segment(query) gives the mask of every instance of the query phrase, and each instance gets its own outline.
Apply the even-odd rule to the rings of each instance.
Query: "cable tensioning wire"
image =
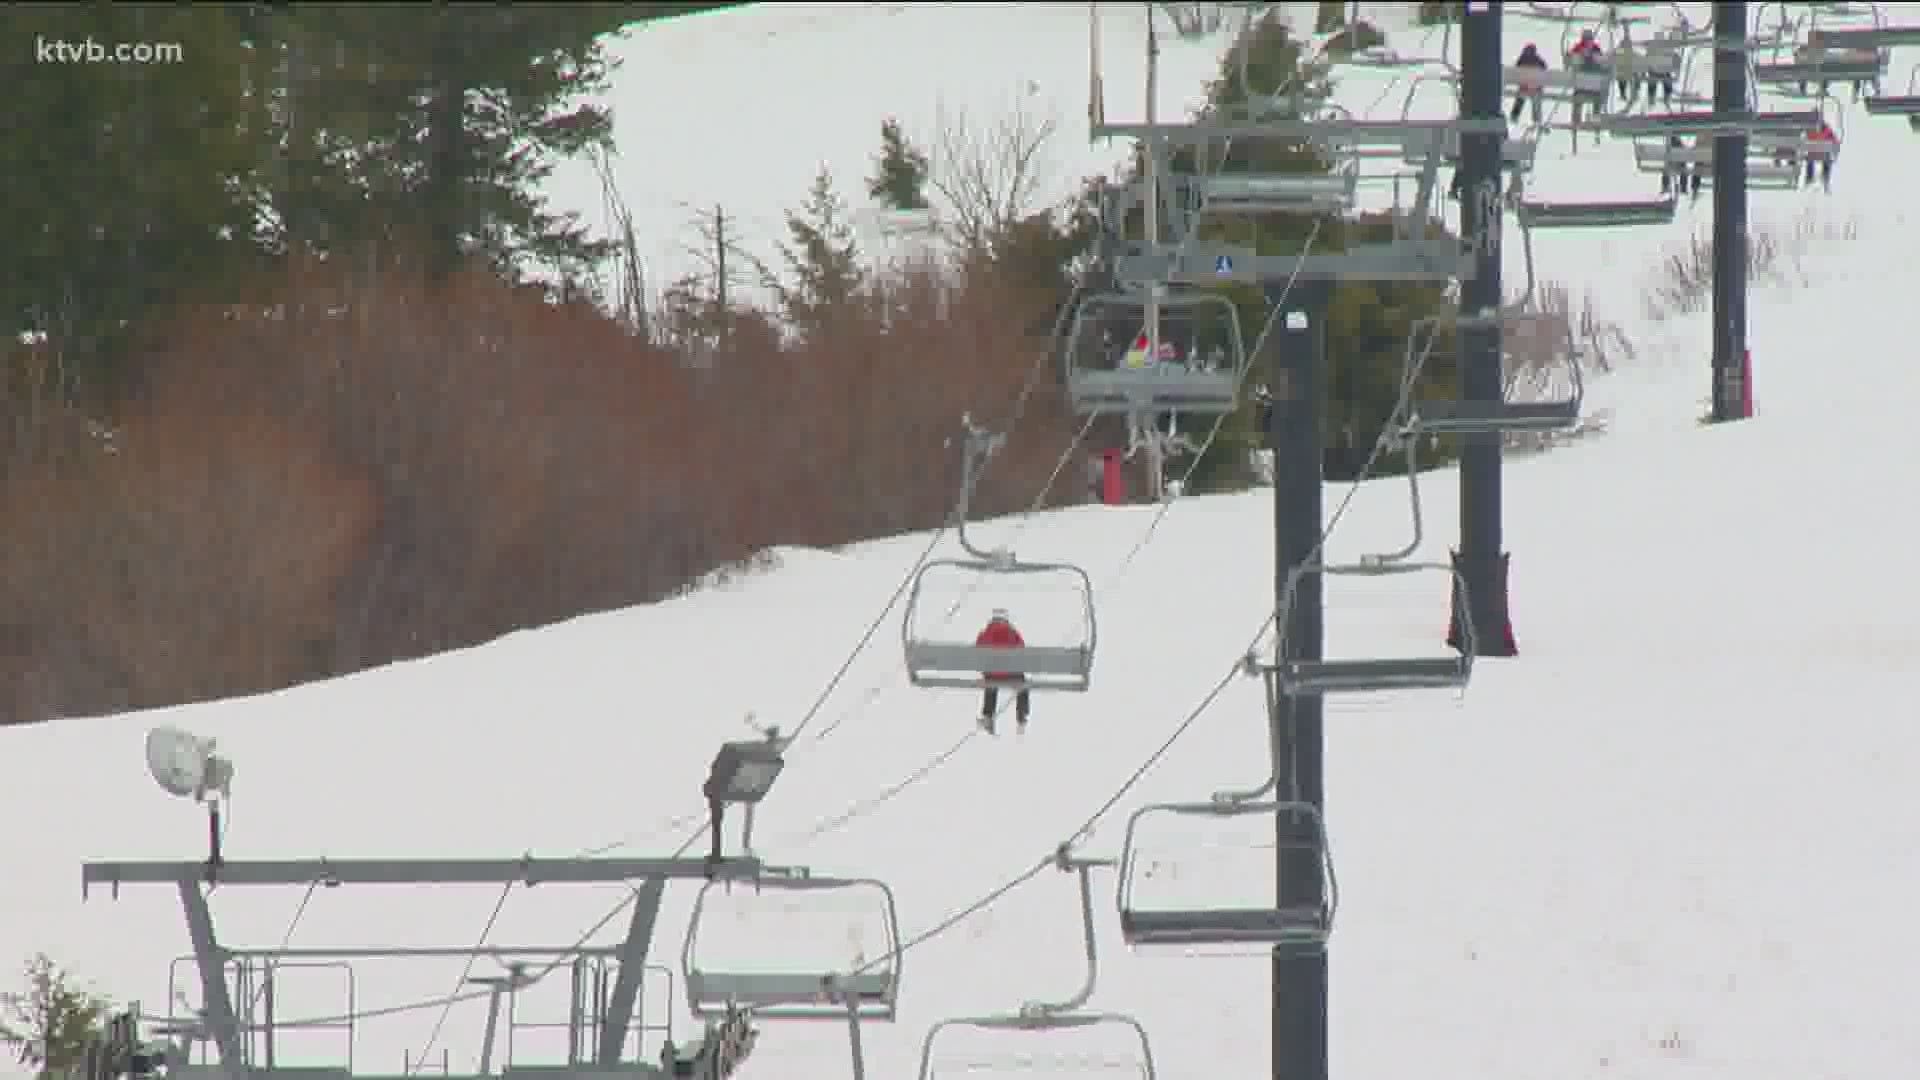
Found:
[[[903,779],[895,782],[874,795],[855,802],[841,812],[818,823],[803,833],[777,841],[774,846],[785,848],[796,848],[831,833],[878,808],[905,791],[953,758],[963,748],[981,733],[978,728],[972,728],[954,743],[927,761]],[[1009,706],[1003,702],[998,710],[1002,712]]]
[[[413,1076],[423,1068],[435,1045],[453,1008],[459,989],[466,984],[479,957],[478,949],[484,947],[505,906],[516,882],[507,882],[503,888],[480,933],[476,951],[469,953],[461,972],[455,981],[454,987],[433,1026],[424,1047],[412,1063],[405,1066],[402,1076]]]
[[[286,1028],[337,1025],[442,1007],[449,1008],[453,1005],[480,999],[492,993],[489,988],[394,1005],[360,1010],[342,1014],[277,1022],[276,1026]],[[530,986],[570,961],[604,928],[633,904],[639,893],[629,884],[627,895],[554,959],[526,978],[521,987]],[[670,857],[680,857],[706,833],[704,825],[684,839]]]
[[[319,886],[320,882],[316,880],[309,884],[298,904],[280,940],[279,949],[284,951],[290,947],[293,937]],[[266,992],[267,987],[265,983],[256,989],[248,1003],[247,1015],[251,1015]]]

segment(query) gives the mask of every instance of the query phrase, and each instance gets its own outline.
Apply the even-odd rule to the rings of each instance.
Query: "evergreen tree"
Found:
[[[18,1062],[42,1077],[58,1076],[84,1063],[89,1042],[100,1029],[110,1006],[106,1000],[75,985],[71,977],[44,955],[36,955],[25,965],[26,987],[20,991],[0,993],[0,1045],[10,1050]]]
[[[1340,358],[1328,380],[1327,418],[1328,446],[1337,463],[1351,445],[1364,453],[1395,403],[1406,338],[1413,320],[1437,314],[1445,305],[1444,289],[1436,283],[1341,281],[1335,287],[1327,320],[1329,355]],[[1221,61],[1218,77],[1208,85],[1209,109],[1250,110],[1261,115],[1294,119],[1329,92],[1326,69],[1310,63],[1286,23],[1270,11],[1237,40]],[[1264,254],[1299,253],[1312,234],[1315,254],[1334,254],[1356,243],[1386,243],[1394,237],[1391,216],[1379,214],[1315,219],[1307,215],[1218,216],[1203,232],[1209,241],[1251,245]],[[1330,165],[1322,149],[1296,137],[1235,141],[1224,160],[1188,155],[1175,159],[1181,170],[1276,173],[1326,173]],[[1261,434],[1251,408],[1244,408],[1224,421],[1218,437],[1195,471],[1193,490],[1229,486]],[[1235,302],[1247,347],[1252,348],[1269,314],[1263,292],[1249,286],[1223,289]],[[1443,384],[1453,377],[1446,346],[1429,366],[1426,385]],[[1366,23],[1354,23],[1349,32],[1373,31]]]
[[[868,193],[884,206],[899,210],[923,210],[930,206],[925,194],[929,173],[928,156],[907,138],[896,119],[889,118],[883,121],[881,128],[882,147],[876,159],[876,172],[868,181]]]
[[[560,159],[611,146],[611,116],[583,99],[606,89],[610,68],[602,38],[633,17],[626,8],[604,6],[470,9],[411,4],[382,6],[306,5],[241,11],[259,61],[253,64],[261,95],[272,104],[273,148],[263,159],[258,194],[271,211],[274,250],[419,249],[437,274],[467,255],[480,257],[505,277],[518,280],[533,264],[555,269],[568,279],[580,279],[608,253],[607,245],[590,241],[574,216],[551,214],[538,190]]]
[[[834,188],[829,171],[823,168],[817,175],[802,206],[785,214],[789,240],[776,246],[786,272],[785,280],[770,274],[768,283],[778,296],[784,318],[804,338],[812,336],[860,297],[866,282],[853,229],[849,221],[847,208]]]
[[[0,26],[0,174],[6,178],[6,198],[0,201],[0,338],[11,345],[22,333],[43,334],[61,358],[66,393],[106,386],[128,344],[130,329],[148,312],[199,291],[213,292],[240,276],[253,249],[254,213],[243,191],[258,154],[241,41],[221,8],[90,4],[11,9]],[[36,51],[47,43],[89,41],[178,45],[177,60],[136,63],[39,62]]]

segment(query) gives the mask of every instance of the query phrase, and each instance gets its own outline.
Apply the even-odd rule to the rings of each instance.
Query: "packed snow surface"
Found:
[[[1591,387],[1606,434],[1509,464],[1504,504],[1519,658],[1479,662],[1470,689],[1328,700],[1327,810],[1342,899],[1331,955],[1333,1067],[1341,1075],[1693,1077],[1786,1080],[1903,1076],[1920,1053],[1906,982],[1920,943],[1920,824],[1911,799],[1920,741],[1902,705],[1920,661],[1920,581],[1901,552],[1916,517],[1898,408],[1919,381],[1896,315],[1913,290],[1915,225],[1902,209],[1920,138],[1851,106],[1835,192],[1755,192],[1754,230],[1858,230],[1846,243],[1812,243],[1782,275],[1756,282],[1750,314],[1759,414],[1736,426],[1701,428],[1709,326],[1703,313],[1654,321],[1640,310],[1645,287],[1710,219],[1710,197],[1670,227],[1538,236],[1539,271],[1585,292],[1637,342],[1637,357]],[[669,853],[698,834],[701,783],[718,742],[751,736],[744,715],[794,731],[927,545],[923,535],[824,550],[779,550],[777,567],[654,606],[591,616],[466,650],[246,700],[0,730],[8,878],[0,894],[0,962],[44,951],[100,989],[159,1015],[199,999],[190,970],[167,965],[190,950],[176,895],[154,885],[79,900],[83,860],[200,857],[201,811],[146,778],[142,734],[161,722],[217,737],[238,768],[225,842],[228,859]],[[897,606],[811,718],[755,825],[760,856],[891,884],[905,935],[916,940],[1079,836],[1082,855],[1117,855],[1127,816],[1141,806],[1259,785],[1267,772],[1260,686],[1230,673],[1274,608],[1270,495],[1256,492],[1149,507],[1089,507],[977,524],[975,540],[1086,568],[1095,580],[1100,649],[1089,694],[1040,696],[1027,732],[977,733],[973,694],[910,689],[901,671]],[[1031,83],[1079,122],[1086,33],[1081,5],[783,5],[660,25],[633,38],[619,88],[628,192],[663,245],[681,198],[771,219],[821,162],[854,176],[887,109],[921,120],[940,96],[986,111],[994,93]],[[528,888],[219,888],[211,899],[220,935],[234,946],[439,945],[569,945],[628,895],[624,887]],[[1046,870],[905,952],[899,1023],[864,1028],[869,1076],[911,1077],[931,1023],[1070,994],[1082,975],[1074,879]],[[1137,1016],[1151,1031],[1163,1079],[1267,1076],[1270,965],[1256,953],[1202,957],[1127,950],[1115,925],[1113,871],[1095,871],[1100,977],[1092,1005]],[[717,898],[702,941],[733,960],[843,967],[887,952],[871,906],[827,910],[739,892]],[[1329,656],[1438,652],[1448,583],[1438,574],[1328,587]],[[1186,829],[1143,836],[1141,899],[1260,896],[1272,880],[1271,834]],[[283,1020],[430,1002],[455,990],[465,961],[356,964],[351,1001],[339,968],[285,971],[275,991]],[[364,1018],[352,1032],[356,1068],[392,1072],[419,1054],[471,1071],[486,1007],[483,1000]],[[934,1073],[1075,1075],[1129,1058],[1123,1037],[961,1037]],[[1404,479],[1328,490],[1333,560],[1399,547],[1412,527]],[[768,1025],[745,1080],[848,1075],[845,1025]],[[1625,146],[1542,149],[1541,192],[1644,193]],[[970,638],[982,605],[1011,607],[1032,641],[1074,632],[1071,598],[984,583],[947,627]],[[1457,533],[1455,472],[1424,476],[1425,558],[1443,561]],[[1219,42],[1168,45],[1164,109],[1192,103]],[[662,973],[649,983],[644,1054],[695,1030]],[[1138,29],[1108,18],[1109,104],[1136,97]],[[651,959],[675,970],[696,884],[669,888]],[[344,1031],[281,1031],[281,1063],[344,1063]],[[1397,116],[1396,73],[1342,71],[1342,101]],[[564,970],[522,995],[520,1021],[564,1021],[569,989]],[[565,1047],[554,1029],[515,1033],[515,1061],[558,1060]],[[1225,688],[1137,782],[1125,786],[1222,682]],[[1510,17],[1509,48],[1559,28]],[[1522,282],[1521,244],[1508,243],[1509,291]],[[593,935],[603,945],[625,930],[618,916]]]

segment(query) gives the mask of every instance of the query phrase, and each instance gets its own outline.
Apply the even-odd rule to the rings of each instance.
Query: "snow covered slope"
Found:
[[[1902,395],[1920,385],[1893,313],[1913,292],[1915,223],[1898,208],[1920,139],[1855,111],[1835,195],[1755,195],[1755,216],[1857,222],[1857,241],[1809,256],[1797,281],[1757,286],[1751,315],[1760,415],[1728,429],[1698,428],[1707,328],[1700,317],[1643,327],[1664,355],[1597,388],[1621,410],[1613,435],[1512,464],[1506,484],[1519,659],[1481,663],[1466,697],[1420,692],[1329,704],[1328,809],[1343,898],[1333,954],[1334,1067],[1343,1075],[1628,1076],[1755,1080],[1899,1076],[1920,1051],[1905,988],[1920,896],[1911,778],[1920,766],[1903,677],[1920,665],[1920,581],[1901,556],[1913,509]],[[468,650],[253,699],[0,731],[7,878],[0,890],[0,963],[42,949],[112,994],[166,1011],[168,960],[188,951],[176,899],[150,886],[78,902],[79,861],[198,856],[201,817],[147,780],[139,740],[157,722],[217,736],[239,767],[228,857],[667,854],[699,823],[699,786],[716,743],[746,735],[742,715],[794,729],[928,542],[911,535],[828,552],[783,550],[777,569],[652,607],[589,617]],[[1264,735],[1258,686],[1235,677],[1140,782],[1114,797],[1225,677],[1272,609],[1271,506],[1260,493],[1177,502],[1145,543],[1154,508],[1086,508],[980,525],[980,539],[1088,568],[1098,587],[1102,647],[1090,694],[1042,697],[1024,737],[976,735],[970,694],[910,690],[900,672],[896,609],[807,727],[757,826],[765,858],[891,882],[910,938],[1028,872],[1100,811],[1081,850],[1112,855],[1134,807],[1260,783]],[[217,890],[214,909],[225,939],[257,945],[445,944],[570,942],[618,904],[626,890],[547,887],[500,890]],[[871,1077],[911,1077],[924,1029],[938,1019],[1071,992],[1080,975],[1072,879],[1047,870],[906,953],[901,1023],[864,1031]],[[1095,1006],[1134,1012],[1153,1030],[1162,1078],[1265,1076],[1268,963],[1253,957],[1190,959],[1129,953],[1117,939],[1109,872],[1098,879],[1102,968]],[[848,25],[911,27],[921,73],[961,55],[1006,56],[1001,73],[1077,84],[1084,29],[1075,6],[1050,43],[1033,27],[995,39],[985,4],[947,12],[863,10]],[[1432,650],[1446,618],[1444,581],[1329,588],[1330,654]],[[458,1070],[474,1065],[485,1002],[375,1016],[357,1026],[356,1067],[390,1071],[434,1041]],[[1542,237],[1560,270],[1630,315],[1655,256],[1685,243],[1681,226],[1622,236]],[[726,17],[786,38],[714,38],[708,57],[741,49],[740,72],[792,51],[796,85],[854,70],[855,34],[778,11]],[[843,1027],[769,1026],[745,1080],[846,1075]],[[1335,558],[1398,547],[1410,525],[1405,483],[1364,484],[1331,534]],[[461,961],[361,968],[353,1008],[376,1012],[455,990]],[[1262,855],[1155,849],[1156,874],[1264,888]],[[885,949],[873,934],[784,931],[780,947],[843,962]],[[281,1016],[326,1016],[348,1007],[325,973],[284,980]],[[1426,479],[1427,557],[1441,558],[1457,527],[1452,472]],[[1010,1066],[1061,1076],[1122,1052],[1116,1044],[1068,1043]],[[734,166],[780,194],[799,189],[813,163],[769,154]],[[653,956],[674,962],[693,891],[671,890]],[[338,1061],[338,1033],[287,1033],[281,1060]],[[1036,638],[1058,627],[1038,596],[1014,595]],[[527,1005],[564,1018],[567,987],[554,978]],[[523,1035],[516,1058],[554,1051],[555,1040]]]

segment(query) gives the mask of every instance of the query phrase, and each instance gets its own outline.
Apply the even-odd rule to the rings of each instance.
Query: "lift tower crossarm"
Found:
[[[750,856],[715,860],[680,858],[627,858],[609,859],[524,857],[511,859],[324,859],[251,861],[225,860],[215,872],[220,885],[383,884],[387,885],[517,883],[617,883],[650,878],[751,878],[779,871]],[[209,873],[206,861],[108,861],[83,864],[83,896],[90,885],[108,885],[117,890],[121,884],[169,884],[204,881]]]

